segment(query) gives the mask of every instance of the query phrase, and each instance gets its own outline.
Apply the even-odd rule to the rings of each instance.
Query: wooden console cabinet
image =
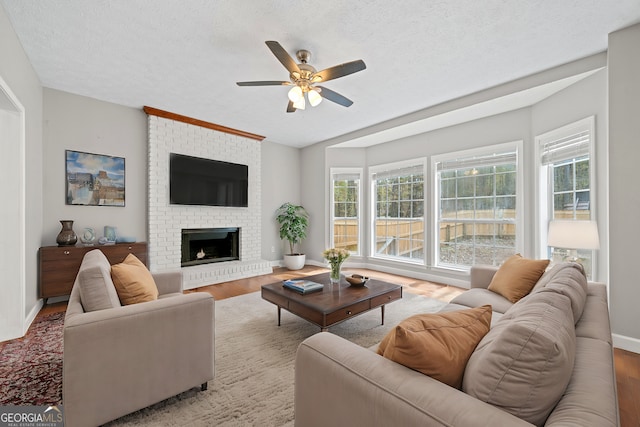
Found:
[[[44,299],[45,306],[48,298],[69,295],[85,253],[95,249],[100,249],[105,255],[111,264],[121,263],[131,252],[147,266],[147,242],[137,242],[135,243],[122,243],[111,245],[83,246],[48,246],[39,248],[39,297]]]

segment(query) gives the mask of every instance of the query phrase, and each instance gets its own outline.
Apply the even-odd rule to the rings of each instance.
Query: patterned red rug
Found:
[[[0,344],[0,405],[61,405],[62,399],[63,326],[65,313],[61,312],[37,318],[32,324],[25,337]]]

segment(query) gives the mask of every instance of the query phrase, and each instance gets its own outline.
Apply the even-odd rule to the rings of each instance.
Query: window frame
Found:
[[[357,228],[358,237],[357,238],[357,243],[358,251],[354,252],[350,250],[351,256],[363,256],[363,210],[363,197],[364,193],[363,188],[363,168],[357,168],[353,167],[349,168],[341,167],[330,167],[329,179],[330,183],[329,187],[330,207],[329,218],[330,222],[329,233],[329,247],[335,247],[335,211],[334,176],[342,174],[354,174],[359,176],[357,209],[358,213],[357,218],[358,223]]]
[[[515,219],[509,222],[515,223],[515,253],[522,253],[524,245],[524,222],[525,218],[524,205],[524,184],[523,143],[522,139],[510,142],[494,144],[476,148],[445,153],[431,157],[432,205],[430,229],[433,237],[431,244],[431,254],[430,263],[434,268],[449,271],[469,271],[471,267],[462,264],[440,263],[440,241],[439,234],[440,212],[440,181],[438,167],[438,163],[450,161],[471,159],[475,157],[484,157],[498,153],[515,152],[516,163],[515,214]]]
[[[589,160],[589,188],[590,220],[595,221],[600,229],[597,218],[597,203],[598,197],[597,192],[596,155],[596,139],[595,116],[592,115],[556,128],[535,136],[535,168],[537,177],[536,181],[538,186],[536,193],[538,207],[537,212],[537,227],[536,252],[540,258],[549,258],[551,254],[548,244],[548,225],[554,216],[554,207],[553,198],[554,194],[553,181],[551,174],[553,169],[547,164],[543,164],[544,145],[552,141],[561,139],[581,131],[587,130],[589,134],[588,152]],[[590,277],[597,278],[598,255],[599,251],[593,250],[591,259],[592,265]],[[563,160],[570,160],[569,157]]]
[[[369,211],[370,215],[369,228],[369,258],[376,260],[392,261],[407,264],[425,266],[427,265],[428,241],[427,237],[428,231],[427,222],[428,210],[427,212],[428,190],[427,157],[421,157],[413,159],[371,166],[368,169],[369,191]],[[396,256],[378,254],[376,248],[376,227],[377,213],[376,204],[377,200],[376,185],[374,175],[382,172],[399,170],[417,167],[422,168],[423,176],[423,205],[422,209],[423,213],[423,256],[419,259]]]

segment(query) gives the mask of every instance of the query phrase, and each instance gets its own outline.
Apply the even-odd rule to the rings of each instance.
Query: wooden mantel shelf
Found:
[[[243,131],[208,122],[185,116],[151,107],[145,106],[142,108],[146,114],[186,123],[222,132],[227,133],[260,141],[264,140],[265,136],[258,135]]]

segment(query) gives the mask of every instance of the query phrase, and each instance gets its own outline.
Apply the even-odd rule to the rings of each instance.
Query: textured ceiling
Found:
[[[43,86],[137,108],[149,106],[266,136],[267,141],[300,147],[348,133],[596,53],[607,49],[607,34],[640,21],[640,0],[405,0],[394,2],[378,0],[304,2],[277,0],[56,0],[0,0],[10,19]],[[287,115],[287,87],[237,87],[236,81],[267,80],[288,80],[288,73],[263,43],[267,40],[277,40],[293,57],[299,48],[312,51],[311,63],[318,70],[356,59],[365,60],[367,70],[323,84],[355,101],[349,109],[325,100],[319,106]]]

